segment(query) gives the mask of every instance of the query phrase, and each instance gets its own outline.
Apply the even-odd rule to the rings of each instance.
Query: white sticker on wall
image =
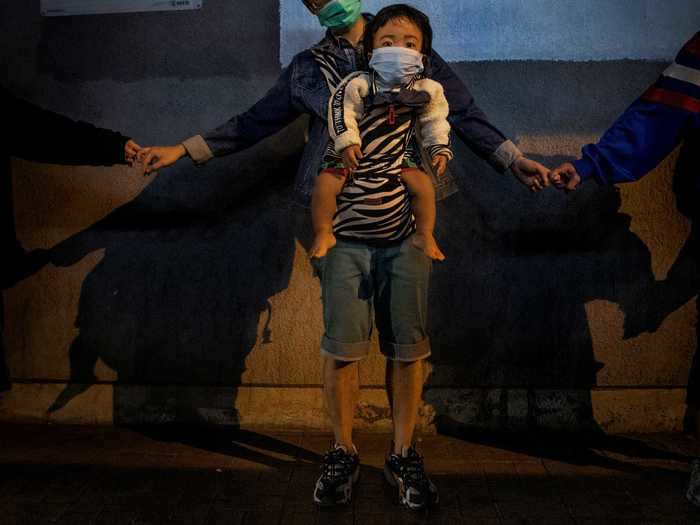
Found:
[[[137,12],[156,11],[192,10],[202,8],[203,0],[40,0],[41,16],[62,16]]]

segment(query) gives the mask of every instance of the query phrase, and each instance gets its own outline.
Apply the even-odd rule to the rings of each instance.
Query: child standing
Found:
[[[370,71],[354,73],[342,81],[329,100],[329,127],[335,150],[328,153],[314,189],[312,207],[315,236],[311,254],[316,258],[322,285],[325,333],[320,347],[324,360],[324,390],[336,441],[324,457],[322,471],[314,491],[314,501],[321,506],[350,502],[359,471],[359,456],[352,440],[352,425],[359,389],[357,362],[368,354],[373,325],[376,321],[382,353],[386,356],[391,385],[394,440],[384,468],[386,480],[397,490],[400,503],[412,509],[421,509],[438,502],[438,491],[424,471],[422,457],[415,451],[413,436],[423,384],[423,360],[431,354],[426,325],[427,295],[432,259],[444,259],[434,239],[435,197],[431,179],[420,169],[417,155],[408,151],[414,127],[437,172],[442,173],[452,156],[449,146],[448,106],[439,83],[421,77],[424,57],[430,53],[432,34],[428,18],[415,8],[399,4],[382,9],[365,29],[364,48],[369,58]]]

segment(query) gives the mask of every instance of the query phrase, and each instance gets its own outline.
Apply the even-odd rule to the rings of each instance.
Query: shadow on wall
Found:
[[[696,297],[696,308],[700,314],[700,297],[697,297],[700,290],[700,223],[698,215],[697,204],[700,200],[700,180],[698,173],[700,162],[700,137],[697,133],[688,137],[682,147],[674,173],[673,186],[678,211],[691,221],[691,232],[689,237],[663,281],[655,281],[644,293],[645,301],[625,321],[625,337],[633,337],[645,331],[654,332],[659,328],[664,319],[694,297]],[[700,410],[700,356],[696,350],[689,374],[687,400],[689,413],[685,423],[689,426],[700,423],[693,421],[695,411]],[[696,340],[700,348],[700,328],[696,325]]]
[[[460,164],[462,192],[443,204],[438,235],[449,261],[435,269],[431,289],[431,329],[433,369],[424,398],[436,411],[439,428],[464,425],[505,430],[519,430],[543,427],[599,431],[592,412],[590,389],[596,385],[596,374],[605,364],[596,361],[584,303],[598,298],[618,303],[624,312],[633,312],[654,280],[648,248],[630,229],[630,217],[618,212],[621,202],[617,188],[589,184],[570,196],[552,190],[532,196],[507,176],[499,180],[474,161]],[[485,387],[458,394],[445,388],[458,385]],[[546,165],[558,165],[562,158],[539,158]]]
[[[4,337],[4,301],[0,300],[0,392],[6,391],[11,388],[11,382],[10,373],[7,365],[6,352]]]
[[[618,191],[589,184],[568,198],[552,190],[534,197],[508,177],[499,176],[458,143],[462,192],[441,205],[438,236],[449,260],[435,269],[431,293],[433,368],[425,398],[445,420],[466,413],[459,404],[476,408],[469,421],[482,425],[533,427],[557,419],[570,426],[594,426],[589,392],[603,364],[595,361],[584,303],[601,298],[619,303],[626,316],[628,334],[651,325],[637,305],[651,303],[649,318],[664,319],[691,292],[687,273],[695,270],[697,244],[689,243],[664,283],[654,283],[648,249],[629,229],[629,217],[619,213]],[[104,258],[83,282],[78,321],[80,332],[70,351],[72,385],[54,402],[57,411],[94,380],[94,366],[99,358],[118,373],[114,405],[117,422],[194,421],[236,422],[234,403],[246,357],[257,341],[260,316],[269,316],[269,297],[288,287],[294,252],[294,238],[308,235],[282,210],[295,164],[291,154],[270,154],[269,141],[262,154],[237,156],[193,175],[191,167],[182,165],[163,173],[143,194],[98,223],[55,247],[51,258],[55,264],[70,265],[96,249],[105,248]],[[271,41],[269,56],[240,52],[251,33],[270,35],[271,3],[265,1],[262,17],[256,5],[242,6],[214,0],[206,3],[218,19],[199,25],[193,22],[210,11],[184,16],[174,14],[114,15],[105,29],[95,25],[95,17],[44,20],[38,53],[41,71],[60,80],[79,81],[107,78],[127,80],[173,76],[195,78],[232,74],[246,78],[261,59],[265,71],[277,71],[277,45]],[[508,122],[521,133],[589,132],[606,126],[615,108],[623,109],[639,86],[649,85],[662,66],[642,63],[626,64],[626,84],[619,78],[620,62],[595,65],[597,75],[589,74],[593,65],[525,63],[454,64],[455,70],[482,94],[494,122]],[[444,397],[440,387],[479,386],[500,388],[501,397],[476,389],[477,400]],[[242,8],[253,25],[226,41],[226,17]],[[524,421],[512,421],[508,407],[522,400],[509,397],[514,389],[526,390]],[[580,79],[602,76],[613,86],[614,99]],[[95,56],[83,55],[84,42],[102,37],[101,29],[107,31]],[[192,399],[185,399],[176,385],[201,385]],[[527,77],[536,82],[528,89],[512,88],[512,79]],[[579,391],[543,397],[544,388]],[[573,92],[548,79],[565,78]],[[155,385],[141,392],[124,384]],[[161,56],[173,41],[177,54]],[[149,64],[133,61],[132,56],[149,56]],[[557,165],[563,158],[545,158],[547,165]],[[544,107],[553,118],[540,118]],[[184,41],[199,47],[184,50]],[[283,175],[276,166],[291,166]]]
[[[550,191],[533,197],[508,177],[500,177],[458,143],[462,192],[441,205],[438,236],[449,260],[435,269],[431,293],[433,368],[425,397],[446,423],[469,414],[469,422],[482,426],[532,428],[552,422],[595,429],[589,393],[603,364],[595,361],[584,303],[601,298],[616,302],[626,314],[626,335],[657,327],[665,317],[698,292],[697,228],[664,282],[654,282],[648,249],[629,228],[629,217],[619,213],[618,191],[589,184],[569,197]],[[164,172],[142,195],[93,226],[60,244],[51,253],[54,264],[70,265],[96,249],[105,249],[104,257],[83,282],[77,323],[81,332],[70,349],[71,383],[51,408],[57,411],[94,380],[94,368],[98,358],[118,373],[114,404],[116,422],[175,421],[236,423],[235,401],[245,359],[257,341],[260,318],[270,315],[268,298],[289,286],[296,237],[308,235],[284,209],[295,162],[292,153],[270,153],[269,142],[254,154],[246,153],[196,173],[185,164]],[[279,71],[279,4],[274,0],[250,3],[207,0],[203,11],[43,19],[37,47],[25,22],[36,20],[36,3],[16,3],[5,19],[3,40],[16,58],[13,71],[23,71],[26,49],[35,50],[40,74],[87,90],[89,82],[106,79],[128,82],[169,77],[203,79],[225,76],[248,82]],[[474,89],[482,106],[496,123],[507,123],[520,134],[590,133],[605,127],[667,64],[616,61],[596,64],[536,62],[453,64],[455,71]],[[472,398],[457,399],[446,387],[479,385],[497,390],[475,390]],[[508,408],[522,401],[528,408],[515,422]],[[696,159],[679,162],[679,171],[689,173]],[[5,363],[0,346],[0,388]],[[139,391],[127,384],[155,385]],[[179,389],[177,385],[200,385],[202,389]],[[563,159],[547,157],[546,164],[556,165]],[[561,391],[547,396],[541,392],[549,387]],[[101,42],[86,53],[85,42]],[[146,93],[158,89],[134,83]],[[696,168],[685,180],[698,181]],[[527,87],[512,80],[528,78]],[[691,195],[685,188],[677,196]]]
[[[262,159],[248,155],[233,169],[192,173],[193,168],[185,163],[164,171],[138,198],[118,209],[98,223],[57,245],[50,254],[52,264],[70,266],[92,251],[104,248],[104,258],[88,275],[82,285],[77,326],[80,331],[70,348],[71,382],[51,406],[51,412],[61,408],[95,381],[94,370],[99,358],[119,375],[114,391],[114,423],[195,422],[238,424],[235,402],[247,356],[256,342],[260,315],[271,316],[270,297],[288,286],[294,257],[294,222],[290,220],[282,190],[292,179],[298,159],[295,154],[273,158],[268,150]],[[290,166],[281,173],[278,166]],[[203,387],[181,389],[183,385]],[[126,385],[148,385],[141,388]]]
[[[449,261],[435,268],[431,292],[432,372],[424,398],[435,409],[439,429],[453,434],[465,426],[506,430],[553,428],[600,432],[593,417],[590,389],[596,385],[596,374],[605,364],[596,362],[584,304],[596,298],[617,302],[626,315],[626,337],[657,328],[663,319],[697,293],[697,236],[692,236],[664,282],[654,281],[648,249],[630,229],[630,217],[621,214],[618,189],[589,184],[568,197],[552,190],[533,196],[509,177],[500,177],[465,151],[467,161],[459,165],[462,192],[441,204],[438,237]],[[295,238],[308,245],[307,230],[284,209],[297,158],[290,152],[273,159],[265,146],[226,166],[192,177],[192,167],[185,163],[162,173],[140,196],[90,228],[62,242],[50,252],[53,264],[71,265],[96,249],[105,248],[104,257],[83,282],[77,324],[81,332],[70,348],[71,382],[50,409],[59,410],[94,381],[94,369],[98,358],[118,373],[114,403],[116,423],[193,422],[236,424],[235,402],[247,356],[257,342],[260,318],[271,315],[268,299],[288,286],[293,263]],[[692,145],[685,145],[674,182],[678,196],[689,196],[691,156]],[[487,387],[456,395],[449,387]],[[562,158],[542,158],[547,165],[559,164]],[[520,403],[527,407],[525,412],[511,409]],[[290,166],[282,175],[275,166]],[[679,198],[681,212],[687,208]]]

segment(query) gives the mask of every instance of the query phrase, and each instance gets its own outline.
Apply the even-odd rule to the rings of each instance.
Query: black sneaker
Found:
[[[439,502],[439,496],[436,486],[425,473],[423,461],[423,457],[412,446],[403,450],[401,455],[391,453],[385,463],[384,470],[385,478],[389,484],[397,489],[398,500],[400,504],[412,510],[420,510],[437,506]]]
[[[359,477],[359,456],[356,452],[351,455],[344,446],[336,445],[323,456],[322,473],[316,484],[314,492],[314,503],[324,507],[351,503],[352,489]]]

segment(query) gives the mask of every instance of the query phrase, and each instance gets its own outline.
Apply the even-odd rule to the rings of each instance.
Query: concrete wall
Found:
[[[7,360],[15,385],[0,397],[0,420],[95,423],[171,422],[178,421],[236,423],[248,426],[325,427],[318,356],[321,331],[320,290],[306,257],[310,236],[307,215],[288,204],[296,160],[303,143],[304,120],[248,151],[195,168],[186,161],[149,179],[129,168],[70,168],[12,161],[18,235],[26,249],[48,248],[53,262],[4,293]],[[440,204],[438,238],[449,260],[435,267],[431,295],[432,358],[420,423],[427,429],[460,425],[513,430],[531,428],[630,430],[680,429],[684,409],[684,390],[696,345],[695,262],[679,255],[691,227],[677,210],[673,184],[677,152],[640,183],[616,189],[589,185],[568,196],[551,191],[534,197],[506,176],[499,176],[460,144],[454,168],[460,176],[461,193]],[[252,104],[279,74],[279,2],[268,0],[251,3],[208,0],[200,12],[41,19],[35,3],[5,3],[0,9],[0,37],[6,65],[0,81],[17,93],[51,109],[132,135],[141,143],[170,143],[218,124]],[[552,165],[577,153],[581,144],[594,139],[664,69],[666,61],[627,60],[591,62],[501,60],[452,64],[489,116],[531,156]],[[357,425],[374,429],[388,429],[389,414],[383,390],[383,361],[376,353],[360,366],[363,394]]]

